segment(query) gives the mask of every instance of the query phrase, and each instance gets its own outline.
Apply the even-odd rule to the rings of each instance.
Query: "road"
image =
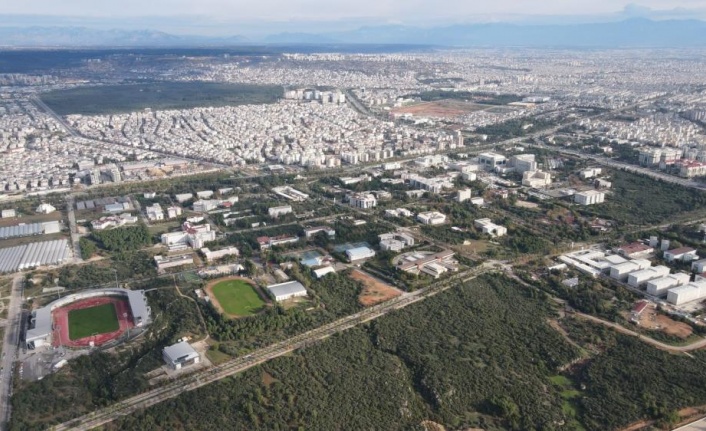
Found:
[[[244,357],[236,358],[219,365],[184,377],[166,385],[124,400],[112,405],[58,425],[51,429],[56,431],[73,430],[89,430],[110,422],[118,418],[178,396],[185,392],[197,389],[211,383],[244,371],[257,365],[318,342],[338,333],[425,299],[454,286],[472,279],[490,270],[490,266],[482,266],[455,275],[432,286],[412,292],[338,320],[307,332],[258,350]]]
[[[647,176],[652,178],[670,183],[677,184],[685,187],[706,190],[706,184],[664,173],[650,169],[618,161],[605,157],[591,154],[587,154],[571,149],[554,146],[550,146],[542,144],[527,144],[532,147],[539,148],[570,155],[584,159],[591,160],[602,165],[630,172]]]
[[[9,422],[11,411],[11,406],[10,402],[13,372],[13,366],[17,353],[20,336],[22,311],[21,307],[22,303],[22,292],[24,280],[23,275],[18,275],[14,278],[10,296],[9,307],[3,342],[0,373],[0,429],[8,429]]]
[[[623,334],[637,337],[642,341],[655,347],[661,350],[676,353],[685,353],[706,347],[706,338],[699,339],[690,344],[681,346],[677,346],[663,343],[652,338],[643,335],[622,326],[614,322],[612,322],[593,316],[582,313],[575,312],[573,315],[581,319],[591,321],[611,328]]]
[[[67,194],[66,198],[67,212],[68,217],[70,234],[71,238],[72,248],[74,252],[74,262],[78,263],[82,261],[82,255],[80,249],[80,237],[78,233],[75,214],[75,205],[74,198],[73,194]]]

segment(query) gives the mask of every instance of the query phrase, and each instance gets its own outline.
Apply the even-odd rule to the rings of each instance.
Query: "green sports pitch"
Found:
[[[76,340],[90,336],[112,332],[119,329],[119,323],[117,313],[114,304],[110,303],[102,305],[69,311],[68,317],[69,327],[69,339]]]
[[[216,283],[212,288],[213,294],[225,313],[234,316],[248,316],[256,313],[262,309],[265,303],[250,284],[241,280],[226,280]]]

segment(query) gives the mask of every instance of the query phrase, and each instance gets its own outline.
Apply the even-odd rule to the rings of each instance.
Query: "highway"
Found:
[[[0,360],[0,429],[8,429],[9,422],[11,411],[11,396],[13,371],[13,367],[17,352],[20,336],[22,312],[21,306],[22,302],[22,292],[24,279],[22,275],[18,275],[14,278],[10,295],[10,299],[7,320],[2,348],[2,356]]]
[[[244,371],[257,365],[320,341],[340,332],[385,315],[389,312],[402,308],[425,299],[454,286],[472,279],[490,270],[489,266],[482,266],[457,274],[434,285],[414,292],[408,293],[384,303],[376,305],[281,342],[275,343],[243,357],[236,358],[217,366],[183,377],[163,386],[129,398],[107,407],[50,428],[55,431],[74,430],[88,430],[110,422],[118,418],[178,396],[184,393]]]
[[[80,238],[77,227],[74,207],[75,203],[73,194],[67,194],[66,196],[67,214],[69,223],[69,227],[73,252],[74,252],[74,262],[78,263],[82,261],[82,256],[80,250]]]

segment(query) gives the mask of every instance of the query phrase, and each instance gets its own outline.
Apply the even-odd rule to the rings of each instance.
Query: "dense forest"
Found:
[[[90,237],[102,248],[111,251],[118,251],[135,250],[152,244],[152,240],[148,228],[142,223],[135,226],[122,227],[101,231],[93,232]],[[85,245],[82,245],[82,253],[83,253]]]
[[[428,419],[456,428],[474,426],[486,429],[546,430],[559,429],[555,424],[564,418],[561,395],[549,385],[548,380],[558,367],[574,359],[579,354],[544,322],[552,312],[542,300],[532,298],[515,288],[506,278],[487,276],[380,319],[364,327],[357,328],[289,356],[276,359],[231,379],[203,388],[114,423],[108,429],[202,429],[265,430],[303,429],[320,430],[374,429],[398,430],[418,428],[422,420]]]

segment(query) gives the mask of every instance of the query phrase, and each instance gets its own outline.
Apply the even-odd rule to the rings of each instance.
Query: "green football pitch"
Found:
[[[213,286],[212,291],[214,295],[226,314],[237,316],[248,316],[256,313],[263,308],[264,302],[250,284],[240,280],[228,280],[217,283]]]
[[[69,327],[69,339],[75,340],[94,335],[112,332],[119,329],[119,323],[117,313],[114,304],[110,303],[102,305],[69,311],[68,317]]]

